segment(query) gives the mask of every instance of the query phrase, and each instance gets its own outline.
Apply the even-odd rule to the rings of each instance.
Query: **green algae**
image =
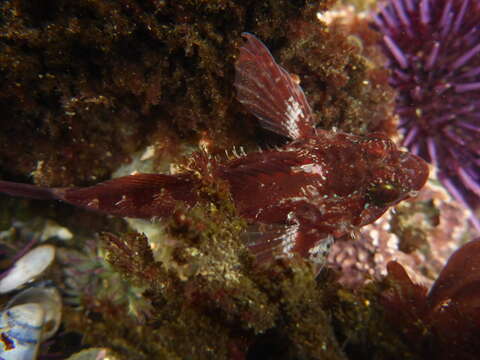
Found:
[[[381,297],[395,285],[388,281],[378,281],[366,285],[355,291],[340,287],[332,282],[328,297],[333,321],[339,340],[343,338],[345,351],[350,359],[419,359],[415,352],[411,350],[400,332],[391,325],[387,319]]]
[[[327,314],[322,309],[322,291],[315,281],[315,275],[311,267],[299,259],[292,262],[280,261],[268,268],[256,267],[240,236],[246,227],[244,221],[236,215],[230,199],[221,196],[216,199],[203,202],[189,210],[178,209],[174,217],[166,225],[165,234],[173,248],[171,257],[162,262],[155,260],[147,238],[143,235],[132,232],[117,236],[107,233],[102,236],[105,247],[107,261],[133,286],[143,289],[142,296],[150,305],[141,322],[125,310],[129,307],[126,293],[118,295],[116,301],[104,301],[94,307],[90,306],[90,311],[98,312],[100,320],[90,316],[90,320],[68,317],[67,323],[70,329],[81,329],[86,320],[90,325],[85,334],[88,344],[109,347],[130,358],[218,359],[244,358],[260,336],[273,331],[291,340],[291,353],[307,358],[341,359],[345,358],[336,340]],[[118,321],[118,314],[122,314],[122,321]],[[136,340],[141,338],[142,342],[137,344]]]

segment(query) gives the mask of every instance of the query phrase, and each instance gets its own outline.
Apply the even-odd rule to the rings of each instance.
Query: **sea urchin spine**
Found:
[[[404,134],[404,145],[437,167],[439,179],[455,198],[472,209],[474,213],[473,221],[479,230],[480,226],[478,212],[480,205],[480,0],[390,0],[383,3],[374,19],[376,27],[383,35],[382,45],[388,58],[391,71],[390,83],[398,92],[396,111],[400,118],[400,127]]]

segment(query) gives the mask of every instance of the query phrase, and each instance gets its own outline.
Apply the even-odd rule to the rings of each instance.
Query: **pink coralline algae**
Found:
[[[0,191],[8,194],[43,199],[55,199],[89,209],[124,217],[149,218],[170,216],[179,204],[190,207],[202,200],[202,192],[207,178],[226,183],[239,214],[252,225],[247,237],[249,247],[261,262],[277,257],[291,257],[294,253],[323,263],[325,253],[333,240],[376,220],[391,206],[417,192],[424,184],[428,176],[428,168],[425,162],[417,156],[401,151],[383,134],[372,134],[365,137],[316,129],[314,116],[296,77],[291,75],[276,63],[267,48],[251,34],[243,34],[247,41],[241,49],[236,66],[235,85],[239,102],[258,117],[262,127],[289,140],[283,147],[238,155],[224,160],[214,159],[204,152],[198,152],[182,171],[174,175],[158,174],[139,174],[118,178],[86,188],[46,188],[0,181]]]
[[[362,228],[354,241],[336,241],[331,248],[328,258],[328,265],[341,273],[339,281],[342,285],[352,288],[358,288],[370,281],[383,278],[387,273],[387,264],[393,260],[400,262],[405,269],[413,271],[412,281],[424,284],[431,284],[443,268],[450,255],[466,241],[471,240],[480,235],[473,227],[468,227],[469,211],[449,195],[444,187],[432,180],[423,187],[414,201],[406,201],[395,208],[395,212],[388,212],[377,221]]]
[[[391,71],[390,83],[398,92],[396,111],[400,117],[400,126],[404,134],[404,144],[414,153],[434,164],[438,170],[438,177],[442,183],[456,199],[474,211],[473,221],[480,230],[480,222],[476,213],[480,208],[480,26],[480,2],[475,0],[390,0],[383,3],[375,19],[376,28],[384,35],[382,45],[389,60]]]
[[[399,327],[401,333],[405,340],[421,354],[423,358],[467,360],[478,359],[478,354],[480,350],[479,334],[480,328],[480,308],[479,304],[480,286],[480,238],[464,245],[452,255],[429,291],[424,286],[413,283],[404,268],[398,262],[389,262],[388,267],[389,278],[394,286],[384,296],[383,301],[387,314],[393,325]]]

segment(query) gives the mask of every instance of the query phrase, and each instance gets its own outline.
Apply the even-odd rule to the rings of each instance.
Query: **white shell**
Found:
[[[44,312],[40,304],[31,303],[15,306],[4,311],[0,315],[0,329],[1,333],[0,350],[0,358],[6,360],[32,360],[36,358],[41,335],[44,316]]]
[[[0,313],[0,359],[5,360],[32,360],[36,359],[39,344],[54,334],[57,330],[60,324],[62,303],[60,293],[54,288],[34,287],[23,291],[17,295],[7,304],[7,308]]]
[[[6,293],[16,289],[39,276],[53,261],[55,257],[55,247],[47,244],[38,246],[28,252],[15,262],[13,266],[4,277],[0,279],[0,294]]]
[[[62,307],[62,300],[59,291],[53,287],[31,287],[21,292],[12,298],[7,304],[7,308],[9,308],[23,304],[34,303],[42,306],[42,310],[44,311],[43,326],[41,341],[43,341],[51,337],[58,329],[61,323]]]
[[[69,357],[67,360],[116,360],[118,359],[109,349],[105,348],[91,348],[89,349],[83,350]]]

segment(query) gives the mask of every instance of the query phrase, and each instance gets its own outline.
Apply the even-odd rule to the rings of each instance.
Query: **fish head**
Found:
[[[367,169],[364,189],[365,201],[364,209],[361,215],[361,225],[370,223],[380,216],[390,207],[395,205],[401,201],[411,197],[415,197],[427,181],[429,173],[429,169],[428,165],[424,160],[417,156],[408,152],[400,150],[386,135],[379,133],[374,133],[362,139],[360,144],[362,156],[364,158]]]

